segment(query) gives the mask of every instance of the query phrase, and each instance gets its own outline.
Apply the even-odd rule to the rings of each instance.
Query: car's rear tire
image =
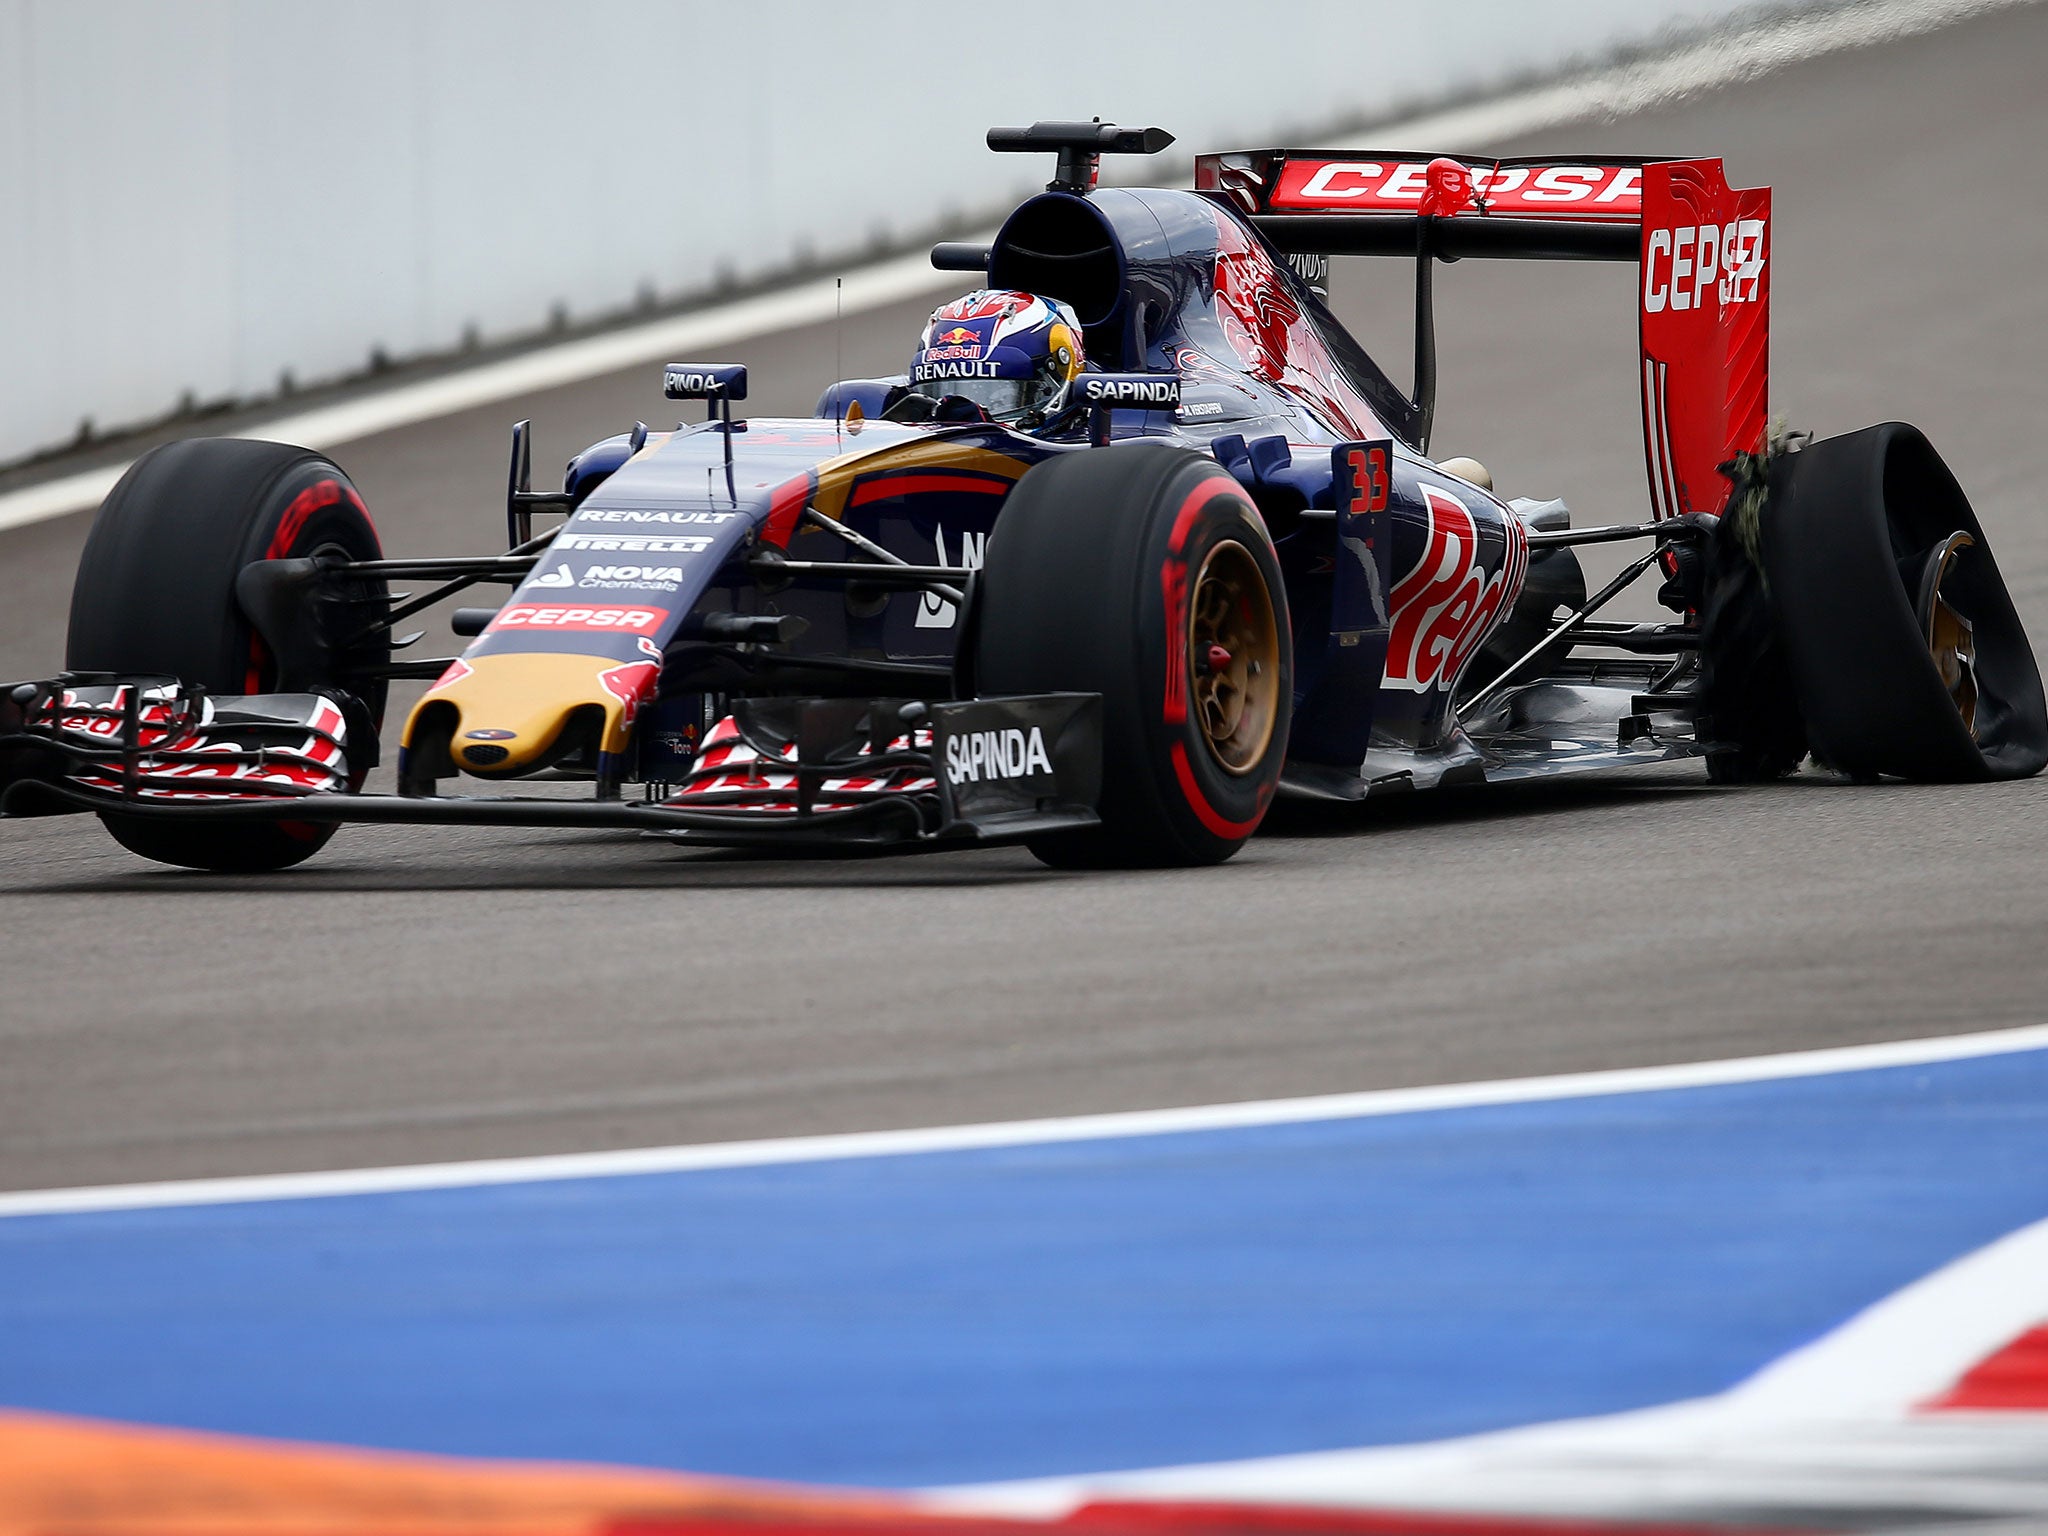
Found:
[[[310,449],[239,439],[191,439],[159,446],[133,464],[99,509],[81,558],[72,599],[66,663],[71,670],[170,675],[220,694],[256,694],[276,686],[275,660],[236,600],[236,581],[244,566],[259,560],[299,557],[330,550],[361,560],[381,557],[380,543],[358,493],[341,470]],[[316,853],[334,833],[332,824],[297,821],[226,823],[107,813],[101,819],[121,844],[143,857],[169,864],[219,871],[252,872],[289,868]],[[380,724],[386,685],[351,680],[361,719]],[[360,664],[383,645],[376,642],[347,658]],[[340,679],[320,678],[312,684],[341,694]]]
[[[1808,756],[1809,743],[1784,641],[1766,583],[1750,552],[1754,540],[1739,525],[1746,513],[1732,510],[1710,523],[1703,553],[1705,578],[1700,610],[1700,686],[1704,726],[1711,736],[1705,759],[1710,779],[1718,783],[1768,782],[1792,774]]]
[[[1890,775],[1923,782],[2025,777],[2048,765],[2048,711],[2038,665],[1977,518],[1953,475],[1917,428],[1892,422],[1811,445],[1776,462],[1760,521],[1761,564],[1815,759],[1859,779]]]
[[[1104,699],[1104,769],[1100,827],[1033,840],[1032,853],[1055,867],[1202,865],[1227,859],[1250,838],[1271,802],[1285,758],[1292,711],[1293,658],[1282,576],[1264,522],[1234,480],[1203,455],[1158,443],[1140,442],[1062,455],[1028,471],[999,514],[981,573],[972,670],[982,695],[1068,691],[1098,692]]]

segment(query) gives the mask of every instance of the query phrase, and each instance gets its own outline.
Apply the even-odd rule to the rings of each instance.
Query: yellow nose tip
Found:
[[[618,670],[619,662],[598,656],[560,653],[513,653],[468,658],[464,671],[434,686],[420,699],[408,721],[404,740],[411,749],[425,721],[435,722],[431,734],[444,743],[454,768],[500,777],[544,766],[576,712],[594,707],[604,712],[597,739],[604,752],[624,752],[629,736],[622,697],[606,687],[604,674]]]

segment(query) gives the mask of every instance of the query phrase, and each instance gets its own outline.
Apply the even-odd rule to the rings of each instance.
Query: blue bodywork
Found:
[[[1453,693],[1482,657],[1501,664],[1500,645],[1530,562],[1526,528],[1519,514],[1482,488],[1439,470],[1420,450],[1420,411],[1352,339],[1309,285],[1229,206],[1201,193],[1157,189],[1100,189],[1085,196],[1053,191],[1028,200],[1011,215],[988,254],[987,283],[1063,300],[1081,321],[1090,368],[1175,373],[1182,383],[1177,411],[1116,411],[1108,437],[1166,437],[1213,457],[1243,485],[1268,522],[1285,576],[1297,663],[1288,782],[1297,789],[1342,796],[1479,775],[1481,758],[1453,715]],[[793,507],[819,495],[818,474],[839,478],[833,517],[912,564],[976,565],[1009,487],[1029,466],[1058,453],[1094,451],[1085,412],[1028,433],[986,423],[901,425],[883,418],[903,391],[900,377],[842,380],[823,391],[816,417],[690,426],[634,452],[623,435],[595,444],[571,461],[567,488],[580,502],[564,536],[573,544],[589,519],[639,507],[735,514],[713,560],[691,562],[664,634],[663,720],[695,719],[701,694],[675,656],[688,640],[687,612],[798,612],[810,625],[792,652],[943,669],[953,665],[959,627],[951,604],[915,591],[850,598],[841,583],[796,581],[765,596],[740,559],[759,539],[811,557],[840,558],[829,537],[793,521]],[[1392,464],[1386,508],[1367,514],[1342,506],[1338,465],[1361,442],[1379,443]],[[560,541],[528,586],[554,581],[568,545]],[[1568,551],[1554,552],[1549,567],[1570,566],[1560,591],[1573,591],[1577,565]],[[686,752],[687,733],[669,730],[671,744]],[[844,421],[858,402],[860,430]]]

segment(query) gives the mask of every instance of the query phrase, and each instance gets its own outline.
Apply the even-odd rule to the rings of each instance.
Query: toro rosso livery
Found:
[[[256,870],[298,863],[348,820],[626,827],[722,845],[921,847],[1016,839],[1056,865],[1205,863],[1229,856],[1282,793],[1339,799],[1701,755],[1717,779],[1774,778],[1811,756],[1851,777],[1978,778],[2035,773],[2048,758],[2048,722],[2037,668],[1976,517],[1924,437],[1897,423],[1814,444],[1767,426],[1770,194],[1727,187],[1718,160],[1508,160],[1278,149],[1200,157],[1193,190],[1098,188],[1101,153],[1157,153],[1169,135],[1093,122],[990,131],[991,149],[1057,154],[1056,179],[1014,211],[990,247],[938,246],[933,262],[983,285],[933,315],[901,376],[832,383],[811,418],[744,418],[744,365],[676,362],[662,370],[666,397],[704,402],[704,420],[605,439],[572,458],[560,491],[532,490],[526,423],[514,427],[505,552],[472,558],[390,559],[346,474],[314,452],[239,439],[180,441],[140,458],[99,511],[76,580],[65,674],[0,693],[0,809],[15,816],[91,810],[134,852],[191,867]],[[1501,498],[1473,460],[1432,461],[1434,269],[1465,257],[1635,262],[1648,505],[1639,523],[1576,528],[1562,502]],[[1406,257],[1417,279],[1413,391],[1398,389],[1325,305],[1331,258]],[[405,621],[463,591],[499,587],[502,601],[453,613],[461,654],[415,659]],[[431,681],[398,730],[393,792],[368,793],[389,683]],[[1596,615],[1638,578],[1657,582],[1667,621],[1621,624]],[[1621,575],[1589,593],[1577,546],[1631,544]]]

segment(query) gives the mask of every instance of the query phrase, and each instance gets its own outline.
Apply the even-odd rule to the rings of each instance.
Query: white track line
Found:
[[[2048,1049],[2048,1025],[1698,1063],[1226,1104],[993,1123],[421,1165],[0,1193],[0,1217],[234,1203],[607,1177],[1052,1144],[1287,1124],[1802,1078]]]
[[[1627,65],[1374,129],[1366,136],[1385,146],[1446,150],[1473,149],[1560,124],[1636,113],[1703,91],[1749,81],[1807,59],[1920,35],[1968,18],[2036,0],[1872,0],[1860,5],[1824,10],[1760,24]],[[839,296],[828,278],[723,306],[620,329],[252,426],[235,435],[327,450],[368,435],[756,336],[829,320]],[[128,466],[126,462],[35,484],[0,497],[0,531],[96,507]],[[947,283],[920,252],[852,271],[844,276],[843,310],[855,314],[941,288]]]
[[[706,352],[747,338],[830,321],[841,302],[847,314],[871,310],[946,286],[950,275],[933,270],[925,253],[893,259],[845,274],[842,292],[831,278],[818,279],[769,294],[561,344],[254,425],[232,435],[326,449],[370,435],[601,376],[639,364]],[[129,466],[123,463],[39,484],[0,497],[0,530],[95,507]],[[974,238],[993,240],[993,230]]]
[[[1752,81],[1812,58],[1909,39],[1979,16],[2034,3],[2040,0],[1867,0],[1808,11],[1713,36],[1614,68],[1437,113],[1367,134],[1377,148],[1471,150],[1567,123],[1613,119],[1647,111],[1702,93]],[[1714,145],[1683,147],[1688,153],[1713,154]]]

